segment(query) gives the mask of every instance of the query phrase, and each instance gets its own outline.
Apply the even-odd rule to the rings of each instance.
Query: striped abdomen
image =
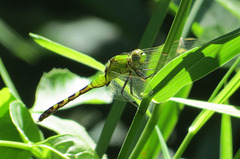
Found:
[[[46,118],[52,114],[54,114],[57,110],[61,108],[71,101],[75,99],[81,95],[91,90],[91,89],[101,87],[106,85],[105,82],[106,84],[105,77],[102,75],[101,75],[91,83],[77,92],[65,99],[59,102],[51,107],[41,114],[38,120],[38,122],[40,122],[44,120]]]

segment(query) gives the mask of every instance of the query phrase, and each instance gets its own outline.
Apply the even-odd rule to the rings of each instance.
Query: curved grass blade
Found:
[[[240,118],[240,107],[229,105],[223,104],[219,104],[207,102],[196,100],[187,99],[181,98],[172,97],[170,100],[181,103],[187,105],[192,106],[196,108],[205,109],[211,110],[220,113],[225,114],[236,117]]]
[[[176,58],[170,62],[162,69],[156,74],[150,82],[151,87],[153,88],[154,92],[152,96],[154,101],[158,103],[163,102],[167,100],[179,91],[182,87],[195,81],[199,79],[218,68],[236,56],[240,53],[240,29],[235,31],[221,37],[203,45],[204,46],[193,48],[195,49],[190,50]]]
[[[86,65],[95,69],[103,72],[105,67],[103,64],[97,61],[91,57],[86,55],[82,53],[64,46],[50,40],[42,36],[35,34],[31,33],[29,34],[34,40],[34,41],[43,47],[56,53],[71,59]]]

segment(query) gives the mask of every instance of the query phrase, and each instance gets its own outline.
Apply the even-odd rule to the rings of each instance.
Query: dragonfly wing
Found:
[[[148,82],[144,79],[140,77],[132,75],[125,75],[119,74],[118,78],[113,79],[110,83],[107,88],[111,90],[110,91],[114,97],[116,99],[124,101],[133,101],[140,100],[144,97],[152,93],[152,90]],[[148,88],[148,90],[145,90],[145,88]],[[118,74],[117,72],[116,74]]]
[[[146,82],[147,77],[151,77],[155,72],[155,69],[158,64],[159,60],[163,57],[167,58],[167,61],[162,65],[164,65],[174,58],[169,57],[168,59],[167,54],[162,53],[162,50],[164,45],[160,45],[162,46],[143,49],[142,48],[143,54],[140,56],[144,58],[144,62],[140,63],[139,65],[135,66],[135,69],[130,70],[130,69],[123,74],[124,73],[119,73],[112,71],[109,72],[109,76],[111,76],[111,81],[108,87],[115,96],[116,99],[118,99],[126,101],[134,101],[138,99],[142,99],[145,95],[151,94],[152,90],[147,81]],[[171,49],[170,54],[171,56],[171,52],[176,51],[178,55],[192,48],[196,41],[195,39],[189,38],[190,39],[186,39],[174,42]],[[115,62],[113,60],[111,64],[117,66],[118,64],[120,68],[123,66],[118,63],[122,63],[118,61]],[[131,52],[127,52],[122,54],[123,55],[127,55],[131,54]],[[149,88],[146,91],[145,88]]]

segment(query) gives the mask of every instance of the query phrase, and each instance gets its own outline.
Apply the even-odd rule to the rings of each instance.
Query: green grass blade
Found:
[[[152,46],[156,38],[162,23],[165,17],[168,10],[168,6],[170,2],[169,0],[165,0],[158,3],[157,3],[156,7],[153,12],[151,18],[145,31],[141,41],[139,45],[139,48],[147,48]],[[120,102],[115,101],[107,119],[102,132],[99,140],[97,144],[96,151],[100,157],[103,155],[108,145],[105,143],[108,143],[113,132],[111,130],[116,127],[117,121],[119,120],[115,113],[116,112],[114,107],[124,108],[123,102],[120,106],[119,103]],[[114,125],[112,119],[116,122],[114,127]],[[115,116],[114,117],[114,118],[111,117]],[[111,119],[111,120],[109,119],[110,117]]]
[[[39,55],[37,51],[24,39],[1,19],[0,20],[0,43],[4,46],[9,50],[11,51],[9,52],[13,54],[17,57],[28,63],[33,64],[35,64],[39,59]]]
[[[147,27],[145,31],[141,41],[139,45],[139,48],[148,48],[152,46],[158,34],[163,21],[165,18],[166,14],[168,10],[168,8],[170,1],[168,0],[161,0],[156,4],[156,8],[154,9]]]
[[[216,1],[220,4],[231,13],[236,17],[239,19],[240,19],[240,14],[239,10],[240,2],[238,1],[232,1],[234,0],[230,1],[222,0],[218,0]]]
[[[139,45],[139,48],[147,48],[152,46],[154,41],[156,38],[162,23],[165,18],[166,14],[168,10],[168,6],[170,2],[170,0],[162,0],[157,3],[156,7],[153,12],[150,20],[146,29]],[[114,118],[114,121],[116,121],[115,126],[114,126],[113,121],[109,120],[107,120],[104,127],[99,140],[96,150],[100,157],[104,152],[102,151],[106,150],[106,146],[108,145],[104,144],[111,139],[107,139],[107,135],[110,138],[112,135],[109,133],[112,132],[107,129],[110,127],[111,131],[113,127],[117,127],[116,126],[118,120],[116,116]],[[119,105],[119,103],[120,102],[115,101],[112,108],[112,109],[116,109],[114,107],[118,105],[120,106],[118,107],[123,107],[123,104]],[[111,110],[109,114],[108,118],[113,117],[115,113],[116,112]],[[115,102],[117,102],[117,104],[115,104]],[[106,131],[105,129],[106,127]]]
[[[12,94],[20,101],[21,101],[21,99],[11,79],[0,57],[0,74],[6,86],[10,89]]]
[[[185,24],[182,35],[182,38],[186,38],[188,34],[188,33],[191,29],[193,23],[197,15],[197,14],[202,6],[203,2],[203,0],[196,0],[198,1],[194,1],[194,3],[189,14],[188,18],[186,22],[186,26]]]
[[[95,150],[100,158],[102,158],[102,157],[106,151],[108,146],[109,146],[110,140],[112,136],[115,129],[116,125],[118,122],[125,107],[126,103],[121,101],[115,101],[109,114],[107,118],[103,129],[101,133],[101,135],[99,139],[96,147]]]
[[[161,131],[165,140],[166,142],[167,140],[173,131],[173,130],[179,119],[179,115],[183,109],[184,107],[184,105],[183,104],[170,101],[163,103],[160,106],[162,107],[161,110],[159,119],[157,125]],[[144,159],[148,159],[157,158],[159,155],[161,150],[161,146],[158,141],[157,138],[160,138],[156,135],[156,131],[152,133],[150,139],[149,138],[143,149],[140,156],[145,156],[141,158]],[[188,95],[191,89],[191,85],[187,85],[176,94],[175,96],[180,97],[187,98]]]
[[[216,88],[209,99],[209,101],[212,101],[215,97],[222,87],[227,81],[232,72],[233,72],[240,62],[240,55],[228,71],[224,76],[217,86]]]
[[[159,139],[160,144],[161,143],[163,155],[164,157],[164,159],[171,159],[170,154],[168,150],[168,148],[166,142],[165,142],[162,134],[159,128],[158,130],[158,127],[155,127],[155,128],[157,131]]]
[[[232,138],[232,133],[231,129],[232,131],[231,122],[231,117],[227,115],[223,114],[225,115],[222,115],[221,127],[221,131],[220,146],[220,158],[223,159],[232,159],[233,155]]]
[[[174,19],[173,23],[171,27],[163,48],[163,50],[162,52],[167,54],[170,53],[171,47],[174,42],[175,41],[179,40],[182,34],[183,29],[189,12],[192,1],[190,0],[182,0],[180,4],[179,9]],[[171,55],[171,57],[176,57],[173,55]]]
[[[36,42],[43,47],[52,51],[63,56],[76,61],[80,63],[84,64],[95,69],[103,72],[105,67],[105,66],[91,57],[77,51],[69,48],[57,43],[50,40],[42,36],[36,34],[30,33],[29,35],[33,38],[35,42]]]
[[[208,120],[214,113],[213,111],[207,110],[203,110],[197,117],[193,122],[189,128],[188,133],[181,144],[176,153],[174,157],[174,158],[178,158],[181,156],[191,140],[194,136],[200,129]],[[240,71],[238,71],[238,72],[230,81],[222,91],[214,98],[213,102],[216,103],[222,103],[225,101],[239,88],[240,84]]]
[[[169,53],[172,45],[175,40],[181,37],[182,29],[186,20],[189,8],[190,8],[191,1],[189,1],[183,0],[180,5],[179,9],[175,18],[173,24],[171,28],[165,44],[163,50],[164,53]],[[151,134],[158,120],[160,111],[160,107],[156,106],[154,108],[153,114],[143,132],[137,144],[131,154],[130,158],[137,158],[139,155],[141,151]],[[132,145],[134,139],[130,137],[133,136],[139,129],[140,123],[142,122],[143,118],[142,113],[146,111],[149,104],[151,100],[151,96],[150,98],[146,98],[142,100],[139,110],[135,116],[127,137],[125,143],[129,143],[127,145]],[[128,158],[128,154],[126,154],[120,157],[123,158]],[[125,153],[129,151],[129,149],[126,145],[125,149]],[[168,59],[160,57],[160,59],[164,61]],[[158,64],[157,69],[162,67],[163,66],[159,65]],[[162,61],[159,62],[162,63]],[[121,155],[121,151],[120,154]]]
[[[239,159],[240,157],[240,150],[239,148],[233,159]]]
[[[205,44],[201,47],[197,47],[181,55],[170,62],[162,69],[156,74],[150,82],[150,84],[154,91],[152,95],[154,97],[153,100],[158,103],[164,102],[178,92],[182,87],[195,81],[199,79],[218,68],[236,56],[240,53],[240,29],[220,37],[217,39]]]
[[[229,105],[223,104],[219,104],[207,102],[196,100],[187,99],[172,97],[170,100],[181,103],[186,105],[195,107],[196,108],[211,110],[219,113],[226,114],[231,116],[240,118],[240,107],[236,106]]]

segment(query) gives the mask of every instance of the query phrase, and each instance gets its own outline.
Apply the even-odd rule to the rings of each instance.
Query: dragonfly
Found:
[[[130,102],[134,105],[136,105],[136,101],[141,99],[151,94],[152,90],[147,80],[154,76],[156,70],[155,69],[161,57],[165,56],[167,59],[167,54],[161,52],[162,51],[164,44],[160,46],[144,49],[136,49],[130,52],[125,52],[121,54],[115,56],[110,59],[107,63],[105,67],[104,73],[99,75],[98,77],[89,84],[75,93],[52,106],[48,109],[42,113],[38,119],[38,123],[42,121],[51,115],[71,101],[93,89],[102,87],[107,86],[113,93],[115,95],[114,98]],[[170,52],[175,50],[180,53],[184,52],[190,49],[189,45],[193,45],[195,41],[194,39],[185,39],[185,40],[174,42]]]

